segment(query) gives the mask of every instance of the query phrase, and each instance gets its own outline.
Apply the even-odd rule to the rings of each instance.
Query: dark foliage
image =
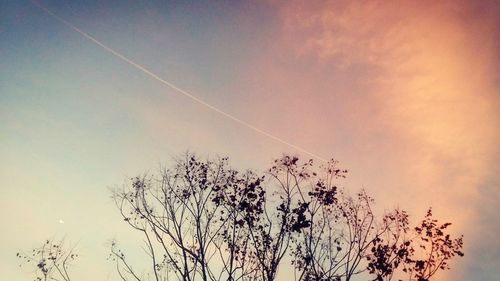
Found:
[[[110,259],[114,261],[119,276],[123,281],[160,280],[223,280],[234,281],[259,280],[274,281],[288,254],[296,280],[328,281],[352,280],[357,274],[375,281],[393,280],[427,281],[439,271],[450,269],[449,262],[454,256],[462,256],[463,238],[451,238],[447,231],[450,223],[439,224],[433,217],[430,208],[424,219],[415,227],[410,227],[409,216],[403,209],[388,210],[379,217],[373,211],[374,200],[363,190],[352,195],[338,185],[346,176],[348,171],[338,168],[338,162],[332,160],[324,165],[317,165],[311,160],[302,163],[297,157],[286,155],[276,160],[264,176],[251,171],[238,171],[228,166],[228,159],[202,160],[191,154],[186,154],[170,168],[163,168],[158,175],[148,175],[132,178],[123,188],[113,190],[113,197],[124,221],[135,231],[143,236],[150,268],[149,273],[138,274],[115,241],[111,243]],[[65,250],[62,243],[54,243],[49,240],[43,247],[33,250],[33,255],[18,254],[24,261],[36,263],[37,280],[70,280],[67,267],[76,257],[72,250]]]
[[[35,281],[59,280],[70,281],[71,279],[69,272],[69,268],[73,261],[77,260],[78,254],[74,253],[74,248],[72,248],[65,246],[64,240],[57,241],[53,239],[48,239],[39,247],[32,249],[29,253],[19,252],[15,254],[21,261],[20,267],[23,265],[34,265],[34,269]]]

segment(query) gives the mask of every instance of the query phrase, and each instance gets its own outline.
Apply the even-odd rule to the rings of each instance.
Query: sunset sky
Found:
[[[157,169],[160,163],[168,164],[172,157],[189,150],[204,156],[228,156],[235,167],[264,171],[274,158],[288,152],[307,158],[312,156],[275,139],[280,139],[322,158],[336,158],[350,174],[341,185],[350,190],[367,189],[381,210],[397,206],[407,209],[415,221],[423,217],[428,206],[433,206],[436,217],[454,223],[450,229],[455,234],[464,233],[465,257],[451,261],[452,270],[437,276],[436,280],[496,280],[500,274],[500,78],[500,3],[496,1],[146,1],[39,1],[52,15],[27,0],[0,2],[0,250],[0,280],[30,280],[30,268],[19,268],[15,253],[20,249],[27,250],[49,237],[64,237],[77,245],[81,256],[74,270],[75,280],[119,280],[111,263],[107,261],[108,241],[115,237],[130,251],[140,246],[140,238],[128,229],[110,197],[109,188],[120,186],[130,177]],[[161,78],[211,106],[207,107],[156,79]],[[59,20],[56,15],[102,44],[98,45]],[[111,53],[103,45],[132,61],[136,66]],[[280,272],[280,280],[290,280],[285,272]],[[250,129],[233,118],[255,127]]]

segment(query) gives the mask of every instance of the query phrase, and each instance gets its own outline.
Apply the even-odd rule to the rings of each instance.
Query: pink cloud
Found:
[[[497,67],[499,40],[495,12],[486,5],[456,1],[443,1],[436,3],[429,1],[314,1],[273,2],[278,12],[281,28],[271,47],[261,53],[248,70],[261,85],[258,90],[268,102],[251,107],[262,116],[272,116],[271,129],[323,154],[334,154],[346,163],[352,171],[352,182],[368,184],[382,201],[406,204],[418,215],[429,205],[434,205],[441,216],[456,223],[455,230],[474,239],[478,238],[477,228],[469,228],[481,215],[476,207],[483,200],[481,187],[495,175],[494,167],[498,165],[500,134],[498,129],[499,111]],[[449,281],[459,275],[447,275]],[[450,274],[461,274],[457,269]]]

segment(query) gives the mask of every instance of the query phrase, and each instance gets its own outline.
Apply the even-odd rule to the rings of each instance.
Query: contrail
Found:
[[[190,93],[165,80],[143,66],[135,62],[101,42],[64,19],[60,17],[36,1],[32,0],[31,2],[38,7],[57,20],[86,38],[104,49],[110,53],[131,65],[145,74],[171,88],[172,89],[194,101],[228,118],[252,130],[270,138],[278,142],[286,145],[324,162],[328,162],[326,159],[307,150],[260,129],[255,126],[232,115],[204,101]]]

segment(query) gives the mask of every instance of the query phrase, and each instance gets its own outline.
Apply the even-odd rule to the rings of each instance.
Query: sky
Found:
[[[288,153],[309,157],[306,153],[234,121],[229,115],[271,135],[320,157],[337,159],[350,174],[343,184],[349,191],[364,188],[374,197],[381,209],[399,206],[408,210],[413,220],[423,217],[427,208],[432,205],[437,218],[454,223],[450,229],[455,234],[464,234],[465,257],[451,261],[452,270],[437,276],[437,280],[495,280],[500,274],[500,222],[497,211],[500,206],[500,92],[499,62],[500,54],[500,4],[496,1],[102,1],[39,1],[40,5],[105,45],[154,74],[148,74],[106,50],[29,1],[0,1],[0,230],[0,280],[30,280],[30,269],[19,267],[15,252],[35,246],[48,237],[63,237],[77,244],[81,257],[74,269],[75,280],[118,280],[112,265],[106,260],[109,239],[116,238],[133,251],[139,241],[123,222],[111,198],[109,189],[121,185],[130,177],[157,169],[158,165],[187,150],[209,157],[228,156],[234,166],[264,171],[275,157]],[[155,75],[227,114],[223,114],[195,101],[156,79]],[[288,280],[285,271],[279,280]]]

